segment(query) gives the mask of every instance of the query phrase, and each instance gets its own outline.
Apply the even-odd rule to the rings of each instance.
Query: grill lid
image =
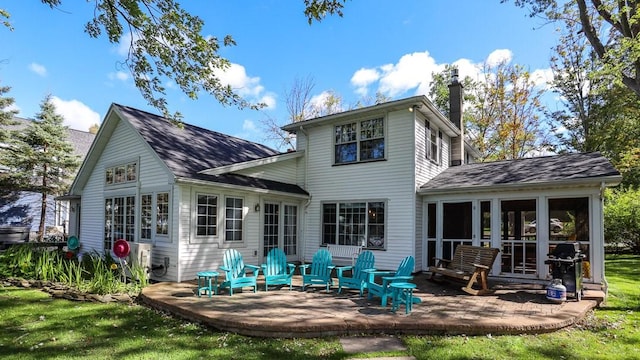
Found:
[[[577,242],[571,242],[573,243],[566,242],[568,243],[561,243],[556,245],[556,246],[550,254],[547,254],[551,257],[563,259],[570,258],[574,258],[579,257],[580,253],[580,244]]]

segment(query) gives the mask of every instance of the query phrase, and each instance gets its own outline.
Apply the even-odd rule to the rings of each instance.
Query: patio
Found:
[[[294,276],[294,289],[290,292],[287,287],[264,292],[264,281],[258,281],[259,291],[255,294],[248,288],[231,296],[226,292],[212,297],[196,295],[196,281],[177,283],[165,282],[153,284],[143,290],[141,300],[150,306],[217,329],[250,336],[283,338],[375,334],[462,334],[466,335],[540,333],[553,331],[572,325],[604,300],[604,292],[587,289],[582,301],[570,300],[559,305],[546,300],[546,291],[543,285],[499,283],[493,281],[489,284],[496,290],[494,294],[486,296],[472,296],[463,292],[457,283],[436,284],[428,281],[425,274],[416,274],[414,282],[418,287],[413,293],[423,301],[413,306],[413,311],[406,316],[403,305],[396,314],[390,311],[391,307],[382,308],[378,297],[369,302],[366,297],[360,298],[357,291],[344,289],[342,294],[337,294],[337,285],[328,293],[321,287],[311,287],[304,292],[300,291],[301,278]]]

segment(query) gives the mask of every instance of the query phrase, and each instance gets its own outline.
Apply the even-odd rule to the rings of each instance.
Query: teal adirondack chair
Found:
[[[358,256],[354,265],[350,266],[337,267],[338,289],[338,293],[340,293],[343,287],[355,289],[359,289],[360,294],[362,298],[364,290],[367,286],[367,281],[369,273],[364,270],[375,271],[375,257],[372,251],[367,250],[360,253]],[[346,276],[345,272],[351,269],[351,276]]]
[[[393,296],[393,292],[390,288],[389,284],[393,282],[409,282],[413,277],[411,274],[414,268],[415,259],[411,256],[408,256],[403,259],[395,272],[389,271],[364,270],[368,273],[367,285],[368,295],[368,300],[372,300],[374,295],[380,297],[382,306],[386,307],[387,303],[387,299]],[[419,297],[413,297],[412,301],[416,303],[420,302]],[[375,282],[376,278],[378,278],[380,282]]]
[[[229,294],[233,296],[233,288],[253,287],[255,292],[257,292],[257,276],[259,275],[260,267],[252,265],[244,264],[244,263],[241,253],[234,249],[227,249],[224,254],[223,259],[223,265],[218,268],[225,272],[225,281],[221,284],[219,288],[229,288]],[[246,272],[251,272],[251,275],[250,275]]]
[[[304,264],[300,266],[302,277],[302,290],[304,291],[307,285],[326,285],[327,292],[329,293],[330,287],[333,283],[331,275],[332,271],[335,267],[332,263],[332,256],[330,252],[324,248],[320,248],[314,255],[311,264]],[[310,270],[308,274],[306,270]]]
[[[266,263],[261,265],[265,280],[265,291],[268,291],[268,287],[271,285],[289,285],[289,291],[292,287],[292,278],[296,266],[291,263],[287,263],[286,255],[282,249],[278,248],[273,248],[268,253],[266,259]]]

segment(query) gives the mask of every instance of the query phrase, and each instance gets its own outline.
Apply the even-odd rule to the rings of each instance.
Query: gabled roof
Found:
[[[476,163],[450,167],[422,186],[418,192],[423,193],[450,192],[464,191],[495,190],[507,187],[525,187],[590,183],[594,184],[602,182],[612,186],[621,180],[621,175],[606,158],[596,151],[591,153],[576,153],[483,163]]]
[[[294,133],[302,129],[325,125],[334,121],[340,121],[365,116],[369,116],[396,110],[416,111],[421,113],[430,121],[435,122],[438,127],[449,136],[459,136],[460,130],[436,108],[434,104],[424,95],[420,95],[402,99],[390,101],[370,106],[353,109],[316,118],[291,123],[282,127],[283,130]]]
[[[266,146],[185,123],[181,128],[172,123],[166,118],[130,107],[115,104],[111,107],[124,120],[131,124],[178,180],[189,181],[207,181],[266,190],[281,191],[296,194],[308,195],[308,193],[296,185],[233,174],[207,175],[198,173],[204,170],[275,156],[281,153]]]

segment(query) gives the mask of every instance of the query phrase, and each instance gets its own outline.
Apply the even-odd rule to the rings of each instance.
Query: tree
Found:
[[[640,116],[640,100],[636,94],[623,85],[613,83],[610,76],[589,76],[600,71],[602,64],[589,45],[587,40],[578,34],[580,24],[576,21],[571,21],[571,13],[567,11],[563,33],[551,59],[551,67],[554,73],[553,88],[559,97],[562,108],[550,115],[561,125],[559,151],[601,151],[623,174],[623,187],[640,187],[640,162],[637,155],[640,148],[640,131],[637,120]],[[604,88],[608,91],[595,91]]]
[[[488,161],[520,158],[531,155],[536,151],[543,151],[548,143],[548,136],[541,116],[543,109],[540,99],[543,90],[537,89],[531,78],[531,74],[521,66],[503,62],[493,65],[485,63],[479,79],[473,80],[468,77],[462,80],[464,88],[464,120],[466,133],[470,136],[467,138],[480,153],[480,161]],[[449,82],[449,75],[453,67],[447,65],[443,71],[434,75],[429,94],[436,105],[444,114],[448,114],[449,93],[446,87]]]
[[[0,86],[0,195],[4,196],[10,193],[8,184],[10,183],[10,173],[6,171],[7,167],[7,162],[11,155],[9,151],[15,138],[11,134],[10,126],[16,123],[12,118],[19,112],[11,107],[14,105],[14,98],[4,96],[10,91],[10,87]]]
[[[10,131],[7,127],[15,124],[13,117],[19,112],[11,107],[14,105],[14,99],[10,97],[7,97],[4,95],[10,91],[10,87],[4,86],[0,86],[0,144],[6,144],[10,137]]]
[[[530,16],[543,16],[552,21],[572,18],[566,14],[578,14],[577,20],[580,25],[580,32],[588,41],[596,55],[603,65],[601,70],[592,76],[612,76],[618,83],[623,84],[640,97],[640,14],[638,6],[640,1],[634,0],[619,1],[615,0],[576,0],[559,2],[555,0],[514,0],[515,5],[522,7],[529,7]],[[606,23],[608,31],[601,31],[600,22]],[[509,0],[500,0],[504,3]]]
[[[19,143],[13,150],[13,155],[8,165],[14,174],[14,190],[35,192],[41,194],[41,215],[39,227],[39,240],[44,236],[44,228],[47,209],[47,199],[49,195],[60,195],[66,190],[79,164],[79,157],[73,154],[75,148],[67,141],[68,128],[62,125],[64,120],[62,116],[55,113],[55,108],[49,96],[40,104],[41,112],[37,114],[35,119],[24,131],[19,134]]]
[[[148,103],[179,124],[182,117],[179,112],[170,113],[165,97],[167,89],[162,85],[165,77],[172,79],[189,98],[196,100],[203,91],[210,94],[220,103],[226,106],[231,105],[240,108],[261,109],[265,104],[253,104],[240,97],[230,85],[222,83],[218,74],[230,67],[230,62],[218,54],[221,46],[237,45],[230,35],[226,35],[222,38],[205,36],[201,33],[204,23],[200,18],[187,12],[174,0],[94,0],[95,5],[92,19],[85,24],[85,32],[92,38],[106,36],[109,42],[114,44],[129,40],[129,51],[125,64],[131,72],[135,85]],[[344,0],[304,0],[305,6],[304,13],[311,25],[313,19],[319,21],[328,14],[337,14],[341,16]],[[7,29],[12,30],[9,11],[0,7],[0,21]],[[44,4],[56,9],[62,4],[63,0],[40,0]]]

